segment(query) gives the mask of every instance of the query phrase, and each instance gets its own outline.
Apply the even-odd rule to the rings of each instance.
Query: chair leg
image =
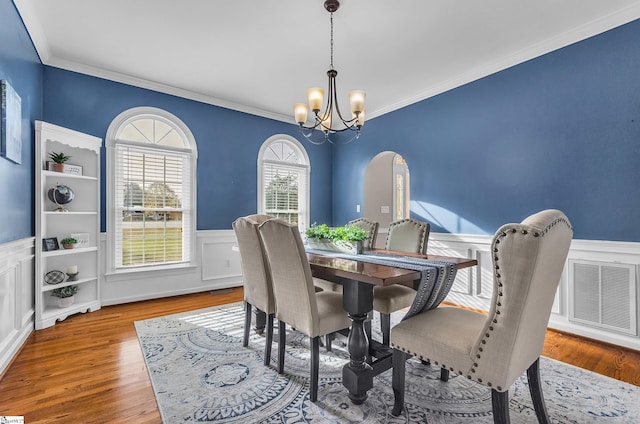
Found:
[[[441,368],[440,375],[440,379],[441,381],[446,382],[449,380],[449,370],[445,368]]]
[[[284,368],[285,345],[286,343],[286,326],[284,321],[279,320],[278,334],[279,338],[278,349],[278,373],[282,375]]]
[[[251,325],[252,315],[252,305],[248,302],[245,301],[245,323],[244,328],[243,347],[247,347],[248,346],[249,334]]]
[[[264,365],[267,366],[270,364],[271,355],[271,351],[273,338],[273,327],[274,313],[268,314],[267,319],[266,328],[267,326],[267,331],[265,345],[264,361]]]
[[[527,370],[527,376],[529,384],[529,388],[537,418],[539,424],[550,424],[550,422],[544,400],[540,378],[539,367],[539,357]]]
[[[325,341],[326,351],[329,352],[332,350],[332,339],[334,335],[334,333],[330,333],[330,334],[325,335]]]
[[[318,393],[319,362],[319,347],[320,337],[319,336],[311,338],[311,364],[310,387],[310,398],[311,402],[316,402]]]
[[[510,424],[509,406],[508,395],[508,391],[503,392],[499,392],[494,389],[491,390],[492,396],[492,409],[494,420],[494,424]]]
[[[386,346],[389,346],[390,338],[390,314],[388,314],[380,313],[381,321],[381,328],[383,340],[383,344]]]
[[[404,408],[405,377],[406,362],[408,355],[401,351],[394,348],[392,356],[392,387],[394,395],[394,406],[391,413],[395,416],[399,416]]]

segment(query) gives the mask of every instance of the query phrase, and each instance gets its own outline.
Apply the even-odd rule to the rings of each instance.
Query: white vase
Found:
[[[58,297],[57,300],[57,306],[61,308],[65,308],[71,306],[74,302],[75,296],[72,296],[63,298]]]

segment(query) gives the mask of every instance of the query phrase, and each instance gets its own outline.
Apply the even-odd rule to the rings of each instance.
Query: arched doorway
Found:
[[[365,172],[364,183],[364,193],[363,216],[371,220],[379,222],[381,229],[386,229],[389,223],[399,219],[408,218],[410,214],[410,172],[406,162],[402,156],[392,151],[386,151],[378,154],[371,160]]]

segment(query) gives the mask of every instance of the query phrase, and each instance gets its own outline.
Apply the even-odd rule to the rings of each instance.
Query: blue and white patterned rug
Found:
[[[321,347],[320,385],[317,404],[309,402],[309,339],[297,332],[288,330],[284,375],[279,375],[275,370],[277,358],[277,334],[274,338],[271,368],[263,365],[264,338],[253,331],[248,348],[242,348],[243,312],[241,303],[226,305],[136,322],[136,328],[164,424],[189,422],[260,423],[492,423],[490,390],[465,378],[453,376],[447,383],[439,382],[439,368],[421,365],[417,360],[408,360],[405,411],[400,417],[390,415],[393,404],[390,370],[377,377],[366,401],[358,406],[351,403],[341,383],[342,366],[349,360],[344,341],[339,335],[330,353]],[[552,423],[640,423],[640,388],[546,358],[541,359],[541,376],[548,410]],[[511,423],[537,423],[526,380],[524,375],[510,389]],[[401,313],[391,319],[400,320]],[[374,321],[374,330],[380,326]]]

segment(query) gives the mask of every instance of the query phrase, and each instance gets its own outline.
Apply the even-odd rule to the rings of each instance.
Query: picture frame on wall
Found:
[[[58,241],[56,237],[51,237],[53,238],[43,238],[42,242],[43,244],[43,251],[50,251],[59,250],[59,245]]]
[[[13,162],[18,164],[22,164],[22,143],[21,132],[22,122],[21,99],[20,97],[7,80],[0,80],[0,155]]]

